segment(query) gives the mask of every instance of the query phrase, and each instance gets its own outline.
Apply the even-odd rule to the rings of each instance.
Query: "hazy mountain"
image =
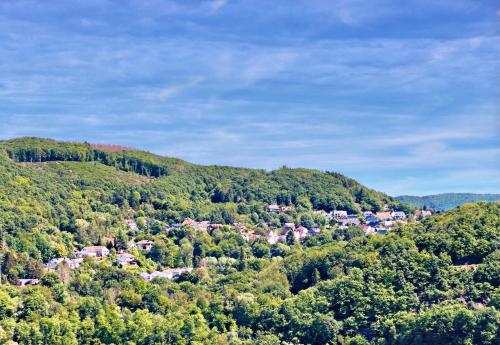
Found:
[[[437,210],[446,210],[454,208],[465,203],[486,201],[487,202],[491,202],[500,201],[500,194],[487,194],[465,193],[445,193],[441,194],[424,196],[413,196],[405,195],[395,197],[399,200],[419,208],[428,207]]]

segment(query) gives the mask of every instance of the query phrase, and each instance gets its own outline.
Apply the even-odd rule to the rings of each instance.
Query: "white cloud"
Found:
[[[209,7],[211,12],[214,13],[218,11],[228,4],[228,0],[214,0],[210,2]]]
[[[158,88],[146,88],[146,90],[138,91],[144,98],[148,100],[165,101],[173,97],[178,95],[184,91],[194,87],[201,83],[204,78],[200,77],[196,77],[186,82],[167,86]]]

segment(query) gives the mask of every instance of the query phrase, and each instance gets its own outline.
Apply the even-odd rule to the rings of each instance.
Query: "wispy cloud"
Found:
[[[229,0],[214,0],[210,2],[209,7],[211,12],[213,13],[218,11],[222,8],[227,5],[228,1]]]
[[[167,86],[163,87],[153,88],[149,88],[139,92],[146,100],[153,101],[164,101],[173,97],[187,90],[196,86],[203,81],[204,78],[200,77],[195,77],[185,82],[181,83]]]

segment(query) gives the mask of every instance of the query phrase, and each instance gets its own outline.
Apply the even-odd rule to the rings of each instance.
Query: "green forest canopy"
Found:
[[[398,226],[386,236],[368,236],[354,229],[324,228],[321,234],[298,243],[272,245],[263,239],[246,242],[233,227],[226,226],[209,234],[186,227],[166,233],[164,225],[189,217],[227,224],[240,221],[260,232],[269,225],[299,220],[313,208],[359,210],[358,205],[376,210],[386,203],[397,209],[411,209],[382,193],[373,191],[342,175],[311,170],[283,168],[272,172],[224,167],[206,167],[138,151],[107,152],[88,145],[57,142],[43,139],[23,138],[0,143],[0,218],[2,285],[0,289],[0,344],[144,344],[497,344],[499,339],[500,273],[500,205],[496,203],[469,204],[424,220]],[[73,250],[89,244],[98,244],[109,235],[118,239],[109,256],[100,263],[88,259],[77,269],[47,273],[42,265],[54,257],[73,256]],[[120,267],[116,262],[116,253],[126,241],[145,238],[155,241],[152,251],[133,250],[138,267]],[[194,270],[177,281],[159,279],[148,282],[139,277],[140,272],[193,265]],[[296,208],[291,214],[270,214],[264,210],[268,203],[291,204]],[[40,285],[20,289],[11,284],[22,278],[40,278]],[[124,219],[133,219],[138,225],[136,231],[123,226]]]

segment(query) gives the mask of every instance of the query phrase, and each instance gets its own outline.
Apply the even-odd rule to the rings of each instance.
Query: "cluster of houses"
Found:
[[[78,268],[83,262],[85,257],[92,258],[98,260],[108,257],[111,253],[109,249],[105,246],[88,246],[76,251],[75,249],[74,254],[75,258],[69,258],[65,257],[52,259],[44,265],[47,271],[57,272],[56,271],[62,264],[70,269]],[[140,277],[146,281],[150,281],[157,277],[175,280],[184,272],[191,272],[193,268],[172,268],[164,271],[155,271],[151,273],[144,272],[140,274]],[[116,261],[121,267],[128,266],[137,266],[134,255],[123,250],[120,250],[116,255]],[[139,242],[131,241],[127,243],[128,250],[136,248],[143,251],[150,251],[155,243],[151,240],[140,240]],[[17,284],[19,287],[23,287],[31,285],[39,285],[39,279],[19,279]],[[130,221],[125,223],[127,226],[134,227],[136,222]],[[113,243],[114,239],[111,239],[109,242]]]
[[[361,216],[349,214],[345,211],[333,211],[333,219],[335,219],[340,228],[345,228],[349,226],[355,226],[361,228],[367,235],[378,234],[385,234],[394,226],[397,221],[404,221],[407,217],[405,213],[406,212],[386,210],[374,213],[370,211],[364,211]]]
[[[362,215],[354,214],[350,214],[345,210],[336,210],[329,212],[322,210],[312,211],[316,214],[319,214],[325,217],[327,221],[336,223],[342,229],[352,226],[362,229],[367,235],[380,234],[386,234],[397,222],[401,222],[407,219],[405,212],[392,210],[385,205],[383,211],[378,212],[364,211]],[[279,242],[285,242],[290,231],[297,241],[304,241],[307,237],[319,234],[321,231],[321,227],[315,227],[308,229],[302,226],[296,226],[292,223],[287,223],[280,229],[274,229],[268,232],[266,236],[267,241],[271,244]],[[287,212],[292,210],[291,206],[280,206],[272,204],[267,206],[266,209],[269,212]],[[417,212],[416,217],[419,220],[432,215],[431,211],[422,210]]]
[[[207,231],[209,232],[223,227],[223,224],[215,224],[211,223],[208,221],[196,221],[190,218],[186,218],[182,223],[178,223],[172,224],[166,229],[167,231],[172,230],[177,228],[181,228],[186,226],[190,226],[199,231]]]
[[[362,215],[350,214],[344,210],[336,210],[329,212],[321,210],[314,211],[314,213],[323,215],[330,222],[334,222],[341,228],[352,226],[360,228],[368,235],[379,234],[385,234],[398,222],[404,221],[408,218],[404,212],[385,209],[379,212],[363,211]],[[74,252],[75,258],[54,258],[45,264],[45,268],[49,271],[56,271],[61,264],[71,269],[77,268],[82,264],[85,256],[99,260],[110,255],[110,250],[105,246],[88,246]],[[295,240],[300,242],[311,236],[315,236],[321,233],[321,228],[316,226],[309,229],[301,225],[297,226],[293,223],[285,223],[281,228],[269,230],[265,236],[268,243],[273,244],[280,242],[286,242],[289,236],[293,236]],[[208,221],[197,221],[187,218],[181,223],[168,225],[167,231],[186,226],[190,226],[199,231],[211,231],[222,228],[223,224],[213,224]],[[185,272],[191,272],[193,268],[172,268],[162,271],[155,271],[151,273],[143,272],[139,276],[146,281],[150,281],[157,277],[170,279],[174,280]],[[116,255],[116,261],[121,266],[136,266],[135,256],[121,249]],[[250,241],[264,237],[251,231],[242,223],[235,223],[230,226],[238,229],[243,239]],[[127,243],[128,250],[136,248],[142,251],[150,251],[154,245],[154,241],[145,239],[136,242],[132,241]],[[267,205],[266,210],[270,212],[288,212],[293,210],[292,206]],[[38,279],[19,279],[18,283],[20,287],[39,284]],[[416,219],[421,220],[432,215],[432,211],[420,210],[416,214]],[[132,220],[125,220],[124,224],[132,230],[137,230],[137,224]],[[105,242],[114,244],[114,239],[110,238]]]
[[[303,226],[297,226],[293,223],[285,223],[281,229],[274,229],[268,232],[266,236],[267,241],[271,244],[275,244],[279,242],[286,242],[288,236],[293,236],[296,241],[304,241],[307,237],[312,236],[318,235],[321,231],[321,227],[313,227],[309,229]]]
[[[74,254],[75,258],[62,257],[54,258],[47,262],[44,266],[47,271],[55,272],[59,267],[64,266],[70,269],[77,269],[83,262],[85,257],[93,258],[97,260],[105,258],[109,256],[111,252],[106,246],[88,246],[76,251],[75,249]],[[128,266],[136,266],[135,256],[122,250],[116,254],[116,261],[121,267]],[[143,240],[136,242],[128,242],[129,249],[134,248],[138,248],[142,250],[150,250],[154,244],[153,241],[147,240]],[[37,281],[36,284],[31,283],[30,285],[35,285],[39,283]],[[24,286],[29,283],[23,282]]]
[[[406,220],[407,216],[404,212],[391,210],[385,206],[383,211],[374,213],[370,211],[363,212],[362,215],[350,214],[344,210],[336,210],[329,212],[321,210],[313,211],[314,213],[323,215],[329,223],[333,221],[341,228],[346,228],[350,226],[354,226],[360,228],[368,235],[377,234],[385,234],[394,226],[396,222]],[[264,237],[270,244],[275,244],[279,242],[286,242],[288,236],[292,235],[296,241],[303,241],[308,237],[317,235],[321,233],[321,228],[317,226],[309,228],[291,223],[286,223],[280,228],[271,229]],[[166,227],[167,231],[187,226],[191,226],[198,231],[205,231],[210,232],[225,226],[222,224],[213,224],[208,221],[196,221],[187,217],[183,222],[170,225]],[[247,241],[252,241],[257,239],[263,237],[255,232],[249,231],[244,223],[232,223],[231,227],[238,229],[241,237]],[[271,204],[266,207],[267,212],[289,212],[293,210],[293,206],[280,206],[275,204]],[[151,242],[143,241],[143,245],[140,241],[136,245],[142,245],[141,249],[144,250],[151,249],[145,246],[152,246]],[[419,219],[426,217],[431,215],[430,211],[421,211],[418,215]],[[127,224],[133,229],[136,225],[130,221]]]
[[[54,258],[45,264],[45,268],[50,271],[56,271],[57,268],[61,265],[67,266],[67,267],[71,269],[78,268],[81,264],[83,262],[83,258],[81,257],[76,258],[72,259],[65,257],[61,258]]]

